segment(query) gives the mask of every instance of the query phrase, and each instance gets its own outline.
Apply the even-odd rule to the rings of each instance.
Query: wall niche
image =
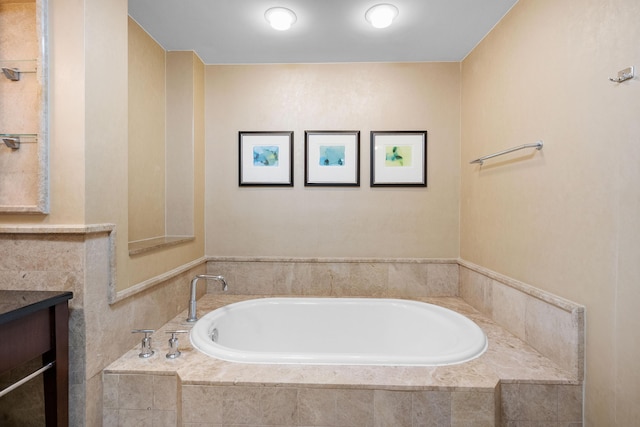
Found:
[[[194,121],[202,108],[198,93],[202,92],[203,65],[197,55],[190,51],[168,52],[147,34],[133,19],[129,18],[129,101],[128,106],[129,128],[129,186],[128,191],[129,255],[135,255],[194,240],[194,140],[198,131]]]
[[[47,45],[47,0],[0,0],[0,66],[3,70],[0,74],[0,213],[48,213],[48,133],[47,86],[48,82]]]

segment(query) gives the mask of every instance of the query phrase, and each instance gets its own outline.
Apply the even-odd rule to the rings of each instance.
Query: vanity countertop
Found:
[[[54,291],[29,291],[7,290],[0,290],[0,324],[4,324],[32,313],[58,304],[73,298],[72,292]]]

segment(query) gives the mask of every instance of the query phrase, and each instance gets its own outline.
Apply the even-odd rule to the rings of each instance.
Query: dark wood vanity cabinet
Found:
[[[0,375],[40,356],[42,360],[42,368],[33,373],[42,373],[44,385],[46,427],[66,427],[69,423],[68,409],[69,373],[69,330],[68,321],[69,317],[68,300],[74,296],[71,292],[29,291],[16,291],[0,290]],[[7,391],[10,387],[0,392]]]

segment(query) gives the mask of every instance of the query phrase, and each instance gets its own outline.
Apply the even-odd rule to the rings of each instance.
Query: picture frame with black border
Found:
[[[238,139],[239,145],[239,186],[294,186],[293,166],[294,131],[240,131]]]
[[[427,131],[371,131],[370,141],[371,145],[370,182],[371,187],[427,187]]]
[[[360,186],[360,131],[349,130],[347,131],[305,131],[305,186]]]

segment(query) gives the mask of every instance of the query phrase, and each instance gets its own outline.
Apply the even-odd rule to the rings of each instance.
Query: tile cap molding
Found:
[[[585,307],[581,305],[566,299],[511,278],[459,258],[457,261],[460,266],[467,268],[497,281],[538,299],[555,306],[570,313],[584,313]]]
[[[313,257],[257,257],[235,256],[207,256],[205,262],[279,262],[302,263],[409,263],[418,264],[422,263],[439,264],[458,264],[458,258],[363,258],[351,257],[347,258]]]
[[[35,226],[27,225],[0,225],[0,234],[89,234],[112,233],[115,229],[115,224],[110,224],[77,225],[39,225]]]

